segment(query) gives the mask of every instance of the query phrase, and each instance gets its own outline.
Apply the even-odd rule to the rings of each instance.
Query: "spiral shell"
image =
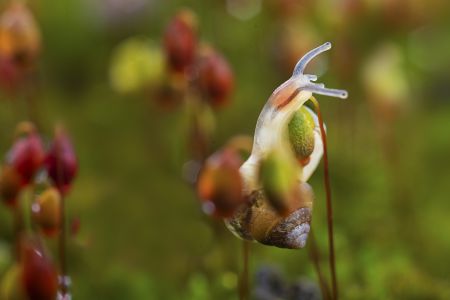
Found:
[[[298,198],[297,208],[288,217],[281,217],[269,204],[266,199],[262,190],[255,191],[248,195],[248,202],[244,205],[240,207],[233,217],[226,220],[226,225],[234,234],[242,239],[256,241],[263,244],[283,248],[297,249],[305,246],[308,234],[310,230],[311,215],[313,202],[313,195],[312,188],[306,183],[300,183],[300,189],[303,196]]]

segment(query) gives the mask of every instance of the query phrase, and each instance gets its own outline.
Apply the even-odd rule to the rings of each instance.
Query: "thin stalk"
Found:
[[[21,209],[20,204],[16,204],[13,208],[12,210],[13,218],[13,239],[14,245],[12,249],[13,253],[13,255],[18,262],[20,254],[19,248],[20,238],[22,231],[23,227],[22,220],[22,213]]]
[[[29,197],[24,197],[22,211],[24,220],[23,221],[24,231],[29,234],[32,232],[32,223],[31,206],[33,202],[34,194],[34,185],[32,182],[29,189]]]
[[[59,236],[58,245],[60,265],[61,278],[60,279],[60,285],[62,296],[65,296],[69,291],[67,279],[67,266],[66,243],[66,226],[65,203],[65,199],[64,192],[60,191],[61,195],[60,208],[60,232]],[[58,172],[57,177],[58,185],[62,185],[63,179],[61,157],[60,158],[57,152],[57,156]]]
[[[68,286],[66,283],[67,270],[66,255],[66,231],[65,204],[65,200],[63,196],[61,196],[60,213],[60,223],[61,229],[59,241],[59,255],[61,271],[61,278],[60,285],[62,293],[62,295],[66,295],[68,292]]]
[[[338,299],[338,288],[336,271],[335,256],[334,243],[333,220],[333,215],[331,193],[331,188],[329,172],[329,165],[327,151],[327,147],[326,134],[321,113],[318,101],[317,101],[312,95],[310,99],[313,103],[317,114],[321,135],[323,145],[324,179],[324,183],[326,194],[327,218],[328,235],[329,253],[329,260],[330,270],[332,282],[332,289],[333,299],[336,300]]]
[[[329,286],[326,279],[323,274],[321,270],[320,263],[320,256],[321,258],[320,252],[318,248],[315,236],[312,230],[309,234],[309,241],[308,246],[309,254],[311,261],[312,261],[318,277],[319,279],[319,284],[321,289],[322,295],[324,300],[328,300],[331,299],[331,294]]]
[[[242,270],[240,282],[240,292],[239,299],[242,300],[249,300],[249,258],[250,246],[248,241],[243,240],[242,243],[243,270]]]

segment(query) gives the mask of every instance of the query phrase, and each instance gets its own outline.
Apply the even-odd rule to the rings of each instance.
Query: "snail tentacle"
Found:
[[[331,49],[331,42],[327,42],[312,50],[307,53],[299,60],[294,69],[293,73],[293,77],[300,75],[303,75],[303,73],[306,67],[310,61],[321,53]]]
[[[345,99],[348,97],[348,92],[344,90],[327,88],[320,84],[313,84],[309,85],[306,85],[303,89],[311,92],[317,94]]]

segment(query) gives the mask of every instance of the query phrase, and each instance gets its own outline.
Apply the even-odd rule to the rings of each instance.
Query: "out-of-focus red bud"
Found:
[[[2,199],[6,205],[13,207],[16,205],[18,196],[22,186],[22,181],[21,177],[17,171],[12,166],[7,165],[2,168],[0,179],[0,194]]]
[[[245,200],[242,193],[243,183],[239,170],[242,163],[239,153],[232,149],[227,148],[212,155],[206,162],[200,174],[198,182],[198,194],[203,203],[204,211],[217,217],[230,217],[235,211]]]
[[[62,194],[66,194],[69,190],[72,182],[78,170],[78,164],[74,149],[68,136],[62,128],[57,128],[56,130],[54,139],[46,158],[46,168],[49,176]]]
[[[52,300],[56,299],[58,287],[58,278],[56,269],[52,262],[43,249],[40,243],[29,238],[22,241],[21,264],[22,269],[21,274],[21,281],[28,299],[39,300]]]
[[[40,32],[31,12],[30,11],[23,1],[11,1],[11,3],[2,14],[0,17],[0,56],[11,60],[16,67],[21,68],[28,68],[33,65],[40,51],[41,45],[41,39]]]
[[[227,61],[222,55],[211,49],[206,49],[200,56],[198,64],[198,71],[199,87],[213,107],[220,107],[227,103],[234,86],[234,76],[230,66]]]
[[[195,58],[197,41],[196,32],[196,17],[190,10],[182,10],[174,17],[168,25],[164,35],[164,46],[169,66],[172,71],[179,72],[184,72],[193,62]]]
[[[41,139],[35,130],[30,130],[29,132],[25,132],[18,137],[14,143],[7,156],[7,163],[14,167],[20,175],[22,179],[22,183],[25,185],[29,183],[33,178],[38,169],[42,166],[45,157],[45,153]],[[18,127],[22,126],[20,123]]]
[[[60,223],[61,217],[60,213],[61,203],[62,200],[59,191],[55,188],[52,187],[45,190],[35,201],[32,206],[32,215],[35,222],[41,228],[43,233],[48,236],[53,236],[57,234],[60,228]]]

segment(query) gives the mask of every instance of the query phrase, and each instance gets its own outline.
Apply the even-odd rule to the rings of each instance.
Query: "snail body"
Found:
[[[308,133],[314,135],[314,146],[306,164],[298,169],[296,180],[297,195],[290,200],[291,211],[288,215],[280,214],[268,200],[259,176],[261,164],[274,149],[282,149],[286,155],[295,156],[288,135],[288,125],[294,115],[311,97],[313,93],[342,98],[347,98],[347,91],[325,88],[323,84],[313,83],[318,78],[314,75],[303,74],[306,65],[319,54],[331,48],[331,43],[325,43],[309,52],[301,58],[294,69],[293,75],[276,89],[269,98],[262,110],[257,121],[251,155],[239,169],[243,182],[243,196],[248,200],[238,208],[230,218],[225,219],[226,225],[234,234],[240,238],[282,248],[296,249],[305,247],[310,227],[314,196],[312,189],[306,182],[319,164],[323,151],[318,120],[315,114],[310,109],[306,110],[314,121],[314,128]]]

